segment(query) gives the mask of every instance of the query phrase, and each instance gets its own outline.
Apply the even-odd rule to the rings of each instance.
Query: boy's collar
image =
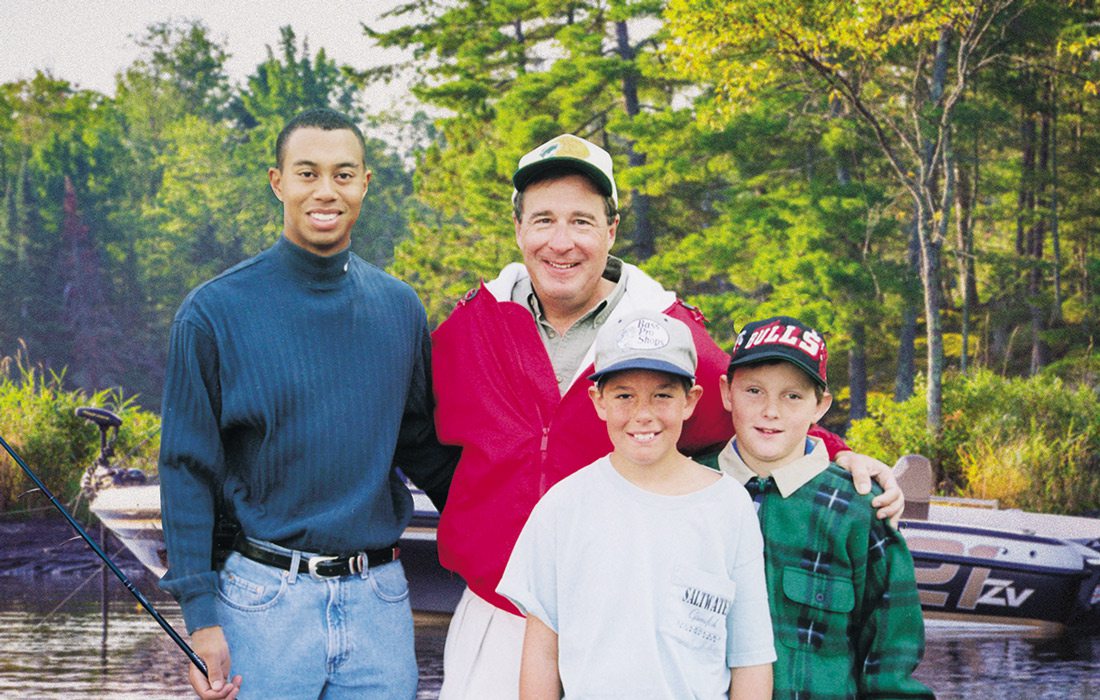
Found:
[[[813,451],[773,471],[769,474],[774,480],[781,495],[786,498],[819,474],[827,469],[830,462],[827,449],[823,441],[813,436],[807,438],[813,443]],[[722,451],[718,457],[718,463],[722,471],[726,473],[743,485],[752,477],[758,476],[744,461],[735,448],[736,437]]]

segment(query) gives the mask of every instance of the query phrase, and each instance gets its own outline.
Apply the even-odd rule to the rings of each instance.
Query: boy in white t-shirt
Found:
[[[538,503],[520,535],[497,591],[517,605],[527,618],[520,676],[520,698],[598,697],[649,698],[771,698],[774,651],[765,585],[762,538],[751,501],[740,484],[679,454],[676,447],[684,421],[690,417],[703,390],[693,382],[697,356],[689,328],[680,321],[655,311],[640,311],[606,323],[597,337],[590,395],[600,418],[606,422],[613,452],[554,485]]]

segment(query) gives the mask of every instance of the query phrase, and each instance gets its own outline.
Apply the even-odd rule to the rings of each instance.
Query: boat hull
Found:
[[[1100,553],[1074,541],[993,529],[926,521],[902,521],[900,529],[913,555],[917,583],[925,619],[940,625],[981,625],[1003,630],[1026,628],[1053,633],[1069,628],[1088,628],[1100,630]]]

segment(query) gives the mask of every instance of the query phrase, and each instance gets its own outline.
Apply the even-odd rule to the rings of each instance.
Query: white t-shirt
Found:
[[[743,487],[727,476],[694,493],[674,497],[643,491],[622,477],[605,457],[564,479],[548,491],[535,507],[515,546],[497,592],[513,601],[524,614],[538,617],[559,635],[559,671],[567,698],[727,698],[731,668],[774,662],[775,658],[765,580],[762,537],[752,503]]]

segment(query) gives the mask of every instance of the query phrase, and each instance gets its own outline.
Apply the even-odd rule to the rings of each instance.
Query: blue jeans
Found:
[[[413,643],[413,622],[408,596],[408,584],[400,560],[367,569],[360,575],[316,580],[307,574],[295,574],[248,559],[233,551],[219,573],[218,614],[230,651],[231,675],[242,675],[240,699],[357,698],[408,700],[416,696],[418,672]]]

